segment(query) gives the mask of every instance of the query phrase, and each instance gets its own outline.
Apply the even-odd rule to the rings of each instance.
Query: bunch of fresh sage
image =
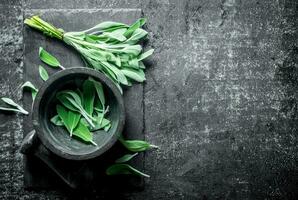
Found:
[[[142,82],[145,80],[145,76],[144,72],[145,66],[142,61],[153,53],[153,49],[147,51],[142,53],[142,46],[138,44],[147,34],[147,31],[141,28],[145,24],[146,20],[142,18],[138,20],[130,26],[123,23],[107,21],[96,25],[93,27],[87,30],[76,32],[65,32],[61,29],[54,26],[44,21],[38,16],[34,16],[25,20],[24,23],[35,29],[42,31],[45,35],[56,38],[63,41],[77,50],[81,55],[83,59],[89,67],[91,67],[100,71],[110,78],[111,78],[122,93],[121,83],[123,85],[130,86],[133,81]],[[63,68],[59,63],[54,63],[55,66]]]
[[[108,131],[111,126],[111,122],[104,116],[108,113],[109,107],[106,105],[103,87],[101,83],[95,80],[91,77],[90,77],[84,81],[81,88],[76,88],[76,90],[67,90],[59,91],[56,95],[56,97],[59,102],[56,107],[57,114],[50,119],[52,123],[58,126],[64,126],[70,134],[70,137],[75,136],[86,142],[91,143],[97,145],[93,140],[93,132],[102,129]]]

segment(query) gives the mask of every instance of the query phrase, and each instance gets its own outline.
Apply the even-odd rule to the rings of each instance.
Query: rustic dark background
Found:
[[[152,175],[146,182],[144,191],[127,192],[119,195],[121,199],[295,199],[298,194],[298,72],[298,3],[294,0],[146,0],[94,0],[90,1],[76,0],[0,0],[0,96],[8,96],[21,101],[22,93],[19,88],[23,81],[23,15],[25,9],[83,9],[106,8],[141,8],[148,21],[149,41],[147,46],[156,49],[155,54],[150,60],[150,67],[146,70],[147,80],[144,86],[144,126],[147,140],[160,146],[160,150],[145,153],[145,171]],[[23,134],[23,115],[5,115],[0,113],[0,199],[64,199],[73,198],[69,192],[61,191],[27,191],[23,189],[23,166],[22,157],[18,150]]]

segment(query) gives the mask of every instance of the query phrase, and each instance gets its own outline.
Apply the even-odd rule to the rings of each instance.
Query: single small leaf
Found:
[[[114,162],[116,163],[123,163],[127,162],[139,154],[137,153],[133,154],[127,154],[119,158]]]
[[[80,120],[81,114],[80,114],[76,112],[70,111],[68,111],[68,120],[67,120],[69,124],[70,132],[70,136],[72,136],[73,132],[73,131],[76,127],[78,124]]]
[[[45,68],[40,65],[39,66],[39,74],[43,81],[44,79],[44,81],[48,80],[49,76]]]
[[[63,68],[60,63],[54,56],[49,53],[44,49],[41,47],[39,47],[39,56],[42,61],[52,67],[56,68],[61,67],[59,68]]]
[[[78,137],[83,140],[83,141],[92,143],[93,145],[97,146],[97,145],[93,140],[92,134],[87,127],[88,126],[86,126],[80,121],[76,129],[74,130],[73,135],[77,136]]]
[[[68,112],[63,106],[59,105],[57,105],[56,108],[58,115],[62,121],[64,125],[70,134],[71,135],[72,133],[69,121],[68,120]]]
[[[95,88],[93,82],[87,79],[87,80],[84,81],[83,86],[83,102],[84,108],[89,115],[92,115],[94,108],[95,90]]]
[[[146,58],[152,55],[154,51],[154,49],[151,49],[143,53],[139,56],[138,61],[144,60]]]
[[[132,152],[139,152],[147,150],[153,148],[158,148],[158,147],[147,142],[142,140],[126,140],[121,137],[120,136],[119,140],[125,148]]]
[[[64,126],[63,122],[59,116],[60,115],[56,115],[49,120],[54,124],[58,126]]]
[[[27,115],[30,113],[24,109],[19,105],[12,100],[12,99],[4,97],[2,97],[1,100],[13,108],[0,107],[1,110],[12,111],[23,113],[23,114]]]
[[[139,176],[143,176],[149,178],[150,176],[138,170],[127,164],[114,164],[107,168],[106,173],[108,175],[112,175],[127,174],[131,174]]]
[[[93,83],[95,87],[97,95],[102,105],[103,108],[105,105],[105,98],[102,84],[99,82],[94,80],[93,78],[89,77],[89,81],[90,79]]]
[[[22,90],[27,90],[31,91],[32,99],[34,100],[37,94],[38,90],[30,81],[27,81],[20,87],[24,89]]]

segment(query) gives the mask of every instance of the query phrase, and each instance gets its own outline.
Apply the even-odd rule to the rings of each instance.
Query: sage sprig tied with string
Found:
[[[91,67],[100,71],[110,78],[114,82],[122,93],[121,85],[132,86],[132,81],[141,82],[146,80],[144,72],[145,66],[142,61],[153,53],[153,49],[146,52],[142,52],[142,46],[138,44],[148,33],[144,29],[140,28],[145,24],[146,20],[141,18],[131,25],[128,25],[123,23],[107,21],[96,25],[90,29],[76,32],[67,32],[50,24],[43,20],[38,16],[34,16],[25,20],[24,23],[31,27],[41,31],[46,35],[63,41],[77,50],[81,55],[88,67]]]

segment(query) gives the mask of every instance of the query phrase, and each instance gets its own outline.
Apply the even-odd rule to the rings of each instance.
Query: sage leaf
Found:
[[[58,67],[62,69],[65,69],[55,57],[49,53],[44,49],[41,47],[39,47],[39,56],[42,61],[50,66],[54,68],[58,68]]]
[[[40,65],[39,66],[39,74],[43,81],[44,79],[44,81],[48,80],[49,76],[45,68]]]
[[[64,126],[64,124],[60,117],[58,116],[60,115],[56,115],[50,119],[51,122],[57,126]]]
[[[57,105],[56,108],[58,115],[62,121],[64,125],[70,134],[71,135],[72,133],[70,125],[68,121],[68,112],[63,106],[59,105]]]
[[[143,53],[139,56],[138,61],[144,60],[145,59],[153,54],[154,50],[155,49],[151,49]]]
[[[137,153],[133,154],[127,154],[119,158],[114,162],[116,163],[124,163],[129,161],[133,158],[139,154]]]
[[[72,105],[74,104],[70,103],[66,97],[67,97],[65,94],[61,93],[57,93],[56,97],[60,102],[61,104],[70,110],[75,111],[79,111],[79,109],[74,106]]]
[[[140,152],[145,151],[152,148],[158,148],[158,147],[147,142],[142,140],[126,140],[121,137],[120,136],[119,140],[125,148],[132,152]]]
[[[144,82],[142,81],[146,80],[145,75],[142,70],[137,70],[126,68],[127,69],[123,69],[121,70],[123,74],[128,77],[135,81],[140,82]]]
[[[118,163],[120,164],[114,164],[107,168],[106,173],[108,175],[112,175],[127,174],[131,174],[139,176],[141,176],[149,178],[150,176],[138,170],[127,164],[122,164]]]
[[[85,101],[83,102],[84,108],[89,115],[92,115],[94,108],[95,91],[94,83],[87,79],[87,80],[84,81],[83,86],[83,98],[81,98]]]
[[[128,38],[129,37],[131,36],[133,32],[142,26],[146,23],[146,19],[145,18],[141,18],[139,19],[135,22],[135,23],[131,25],[123,35]]]
[[[90,79],[93,83],[96,90],[97,95],[103,108],[105,107],[105,98],[102,84],[99,82],[94,80],[93,78],[89,77],[89,81]]]
[[[27,90],[31,91],[32,99],[34,100],[37,94],[38,90],[30,81],[26,81],[21,87],[23,90]]]
[[[0,109],[0,110],[9,111],[19,112],[24,114],[27,115],[30,113],[24,109],[19,105],[12,100],[12,99],[4,97],[2,97],[1,100],[6,103],[6,104],[10,106],[11,107],[5,107],[1,106]]]
[[[70,131],[70,136],[72,136],[73,132],[74,128],[75,129],[79,122],[81,117],[81,114],[77,113],[78,112],[68,111],[68,120]]]
[[[148,34],[148,32],[140,28],[139,28],[137,29],[136,29],[129,39],[128,39],[124,42],[127,44],[135,44],[137,43]]]
[[[97,144],[93,141],[93,137],[92,134],[87,127],[88,126],[86,126],[80,121],[76,129],[74,130],[73,135],[74,135],[78,137],[83,140],[83,141],[92,143],[93,145],[97,146]]]

